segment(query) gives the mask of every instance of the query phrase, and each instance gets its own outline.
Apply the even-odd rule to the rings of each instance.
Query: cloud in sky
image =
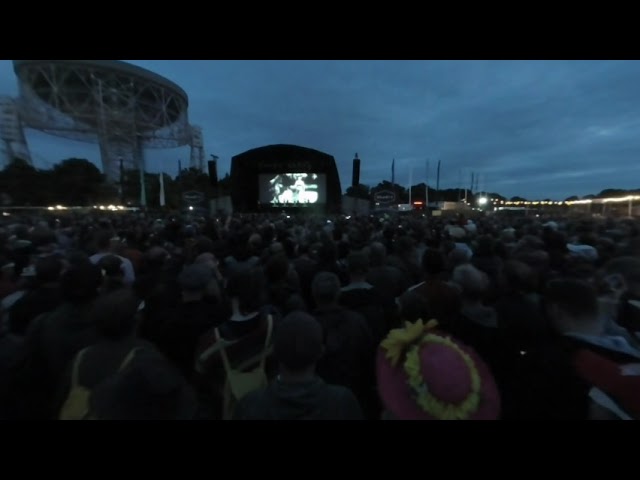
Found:
[[[226,61],[134,60],[130,62],[164,76],[180,85],[190,97],[189,115],[191,123],[202,126],[206,153],[219,155],[219,176],[228,171],[231,157],[252,148],[275,143],[298,144],[327,152],[336,158],[343,188],[350,184],[352,155],[357,152],[362,160],[361,182],[372,185],[391,176],[391,160],[396,157],[396,181],[406,183],[412,168],[414,183],[425,180],[429,158],[431,184],[435,182],[436,161],[442,161],[441,187],[469,184],[472,170],[480,175],[482,188],[511,196],[563,198],[575,194],[596,193],[605,188],[639,188],[640,122],[640,61]],[[30,130],[27,134],[36,165],[43,168],[69,156],[85,157],[99,164],[98,146],[69,141]],[[188,164],[189,147],[177,149],[147,151],[149,170],[176,173],[178,158]],[[0,94],[17,94],[17,84],[10,61],[0,61]]]

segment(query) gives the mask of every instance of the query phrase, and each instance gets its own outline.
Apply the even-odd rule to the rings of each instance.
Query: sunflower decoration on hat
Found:
[[[425,324],[419,319],[416,323],[406,322],[405,327],[391,331],[380,346],[377,359],[377,380],[380,396],[387,411],[395,418],[401,420],[497,420],[500,413],[500,395],[493,377],[487,365],[470,347],[437,330],[437,321],[432,320]]]

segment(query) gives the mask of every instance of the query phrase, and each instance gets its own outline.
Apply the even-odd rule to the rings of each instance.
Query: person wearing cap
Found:
[[[279,364],[279,376],[265,389],[250,393],[239,402],[234,415],[234,420],[358,420],[363,419],[362,411],[353,393],[345,387],[325,383],[315,372],[315,368],[324,351],[322,327],[312,316],[303,312],[292,312],[281,321],[274,342],[274,354]]]
[[[378,348],[376,363],[377,388],[384,407],[382,419],[403,420],[499,420],[501,410],[501,397],[490,369],[472,348],[438,329],[436,321],[423,322],[419,320],[413,323],[407,322],[403,328],[392,330]]]

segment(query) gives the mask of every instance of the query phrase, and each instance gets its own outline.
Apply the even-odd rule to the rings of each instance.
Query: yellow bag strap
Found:
[[[260,367],[264,371],[267,355],[268,357],[270,343],[272,335],[273,325],[273,320],[271,315],[268,315],[267,320],[268,323],[267,328],[267,334],[265,340],[264,348],[261,356]]]
[[[71,387],[72,389],[78,387],[79,375],[79,368],[83,357],[85,353],[88,349],[88,347],[81,350],[76,356],[74,361],[72,370]]]
[[[273,319],[271,315],[268,315],[267,320],[267,334],[265,340],[264,348],[260,356],[260,368],[264,369],[266,361],[266,358],[270,352],[269,348],[271,340],[273,328]],[[231,366],[224,346],[220,347],[220,352],[222,359],[225,371],[228,377],[232,372]],[[214,330],[216,341],[222,343],[222,339],[219,332],[218,327]]]
[[[123,361],[118,371],[122,372],[133,359],[135,355],[136,351],[140,349],[140,347],[134,347],[128,354]]]

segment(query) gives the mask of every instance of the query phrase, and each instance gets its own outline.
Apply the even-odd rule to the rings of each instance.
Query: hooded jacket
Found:
[[[326,384],[322,379],[316,377],[309,381],[298,383],[289,383],[277,380],[272,383],[265,389],[251,393],[241,400],[236,408],[234,419],[239,420],[362,420],[363,416],[357,400],[351,391],[344,387]]]

